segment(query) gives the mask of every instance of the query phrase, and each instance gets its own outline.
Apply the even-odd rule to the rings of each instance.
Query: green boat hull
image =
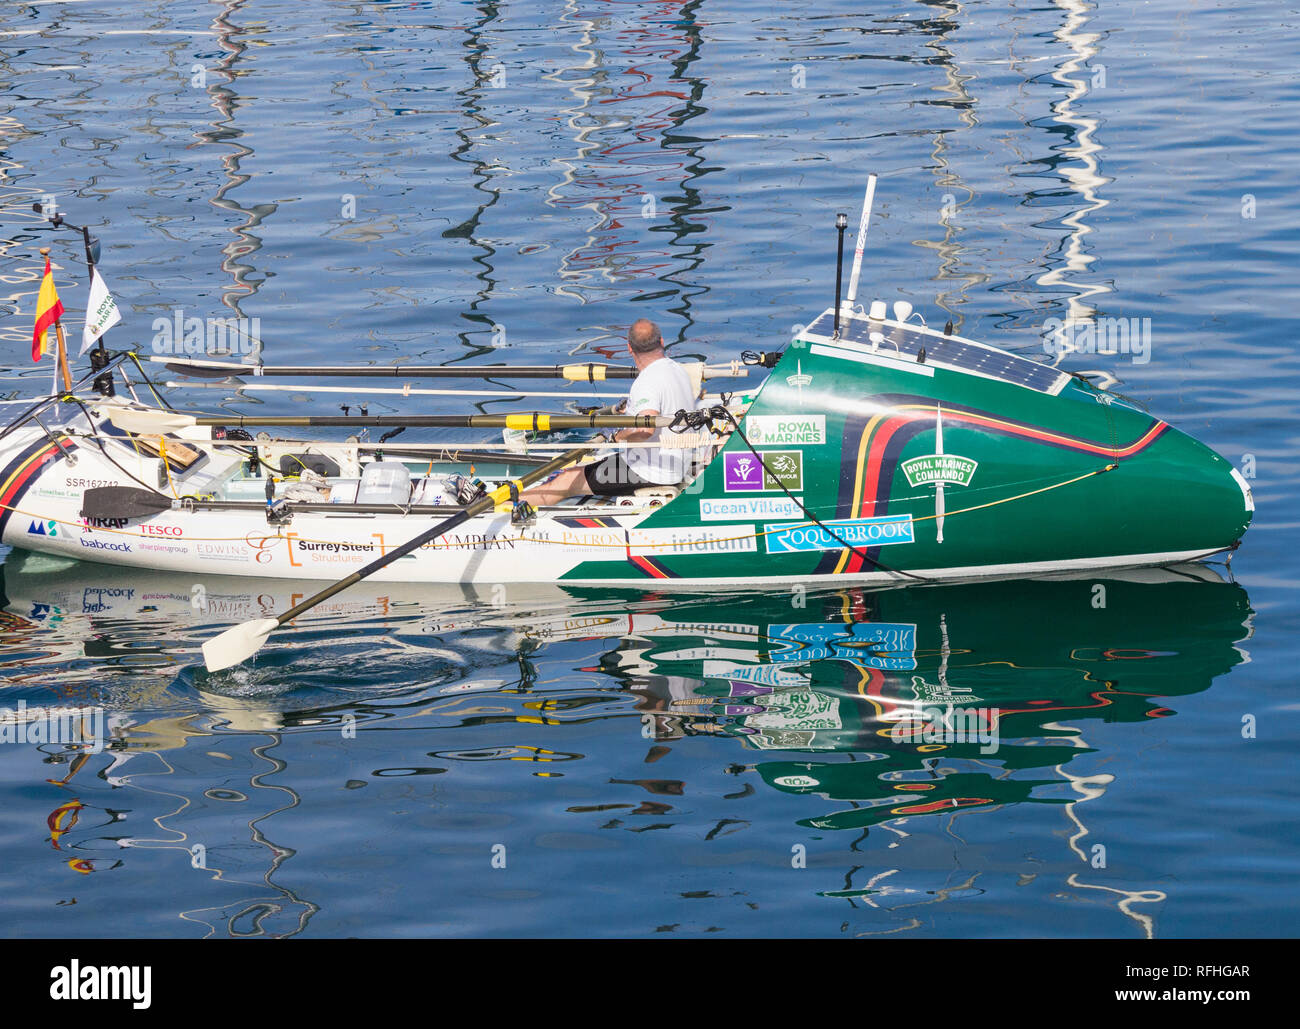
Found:
[[[862,346],[808,334],[786,350],[725,447],[690,488],[642,523],[647,529],[737,525],[737,536],[692,553],[634,559],[645,578],[750,580],[936,579],[1026,573],[1058,569],[1166,564],[1235,548],[1250,522],[1253,504],[1247,485],[1224,457],[1166,423],[1085,381],[969,341],[883,325],[932,354]],[[579,564],[565,579],[592,581],[626,579],[627,559]],[[940,363],[944,348],[961,345],[967,364],[1002,362],[1002,378]],[[1039,389],[1010,380],[1032,376]]]

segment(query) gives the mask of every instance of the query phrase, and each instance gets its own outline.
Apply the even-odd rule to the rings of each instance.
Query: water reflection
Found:
[[[221,302],[237,319],[245,316],[240,303],[256,294],[266,278],[252,278],[256,270],[251,260],[263,245],[260,234],[265,220],[278,209],[275,203],[241,204],[232,194],[253,177],[241,167],[254,156],[235,120],[240,107],[250,102],[239,95],[235,88],[239,77],[248,74],[257,55],[256,38],[246,42],[242,39],[249,32],[234,22],[247,14],[243,9],[245,0],[222,0],[219,13],[215,14],[210,24],[220,50],[220,57],[210,72],[203,70],[203,79],[212,78],[204,87],[216,116],[207,128],[195,134],[199,145],[222,147],[220,161],[222,182],[211,195],[211,204],[244,220],[228,229],[235,238],[222,247],[221,269],[230,279],[221,286]],[[252,344],[251,352],[260,359],[261,339],[231,343],[241,348]]]
[[[1068,49],[1069,56],[1052,69],[1052,79],[1064,87],[1064,94],[1052,103],[1052,121],[1065,132],[1066,142],[1055,147],[1052,160],[1043,162],[1064,178],[1077,197],[1076,208],[1059,221],[1065,231],[1057,254],[1052,256],[1050,269],[1038,277],[1038,285],[1066,289],[1067,318],[1072,321],[1090,318],[1096,314],[1093,298],[1113,291],[1105,282],[1085,282],[1083,277],[1097,274],[1091,267],[1096,257],[1088,252],[1087,237],[1093,230],[1088,223],[1093,213],[1109,204],[1097,191],[1109,181],[1100,170],[1102,147],[1097,135],[1100,126],[1098,119],[1075,107],[1086,99],[1099,71],[1104,76],[1104,67],[1095,70],[1088,65],[1098,53],[1099,34],[1083,31],[1093,9],[1083,0],[1053,0],[1065,16],[1055,35]]]
[[[726,208],[706,206],[700,181],[708,171],[701,151],[704,141],[689,131],[689,123],[705,113],[706,80],[691,72],[705,41],[698,18],[700,0],[678,4],[644,5],[594,19],[570,2],[559,22],[564,29],[577,29],[577,39],[568,46],[574,57],[543,78],[564,86],[570,98],[561,109],[574,153],[553,158],[562,175],[547,191],[546,204],[553,208],[588,212],[589,223],[581,232],[582,239],[561,257],[556,292],[585,303],[627,296],[625,283],[636,288],[630,299],[655,302],[681,322],[664,333],[670,344],[691,338],[693,299],[706,289],[691,279],[704,263],[704,219]]]
[[[201,592],[189,577],[129,573],[14,554],[4,566],[0,707],[40,712],[52,705],[103,705],[112,723],[103,753],[56,742],[36,746],[28,782],[43,795],[51,846],[73,875],[92,877],[131,866],[138,851],[169,849],[206,879],[179,915],[218,935],[294,935],[330,903],[315,863],[294,841],[339,813],[312,811],[295,783],[312,783],[312,800],[389,781],[437,783],[434,794],[407,792],[398,807],[437,811],[429,833],[449,834],[511,810],[477,800],[472,783],[517,775],[571,778],[584,800],[544,816],[571,830],[573,817],[590,818],[589,836],[614,827],[669,828],[684,817],[680,797],[698,795],[716,775],[721,742],[734,780],[725,808],[704,808],[705,844],[729,834],[842,840],[843,875],[817,874],[816,896],[862,909],[938,903],[979,892],[979,854],[971,853],[960,882],[931,878],[889,853],[937,831],[957,839],[960,820],[1031,808],[1059,809],[1046,843],[1066,865],[1060,889],[1102,896],[1148,936],[1163,894],[1150,883],[1128,889],[1093,872],[1088,810],[1104,803],[1113,776],[1098,772],[1104,744],[1091,739],[1099,723],[1140,725],[1177,715],[1179,699],[1201,692],[1245,658],[1251,612],[1245,590],[1203,565],[1106,577],[985,583],[897,590],[691,596],[522,588],[500,593],[362,584],[292,631],[254,667],[209,676],[198,667],[197,647],[216,624],[282,611],[312,586],[290,582],[209,581]],[[690,763],[687,777],[618,775],[619,753],[648,743],[648,763],[674,748]],[[353,805],[349,817],[383,825],[387,809]],[[409,849],[420,837],[374,845]]]

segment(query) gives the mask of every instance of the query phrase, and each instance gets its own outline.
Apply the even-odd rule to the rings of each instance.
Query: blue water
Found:
[[[77,237],[43,226],[30,204],[47,196],[104,240],[102,270],[126,315],[108,343],[150,349],[154,318],[235,314],[260,320],[261,357],[277,363],[471,359],[553,363],[568,354],[614,354],[634,316],[659,320],[675,355],[730,361],[742,348],[773,349],[832,301],[835,212],[855,220],[867,171],[881,174],[861,297],[910,300],[929,321],[1038,358],[1046,318],[1151,318],[1150,357],[1068,354],[1064,367],[1109,372],[1119,390],[1214,447],[1250,475],[1259,510],[1231,569],[1142,582],[1113,579],[869,596],[695,599],[554,595],[388,597],[375,589],[293,631],[251,670],[208,677],[195,649],[214,629],[277,601],[258,587],[225,583],[197,607],[189,583],[6,558],[0,633],[0,706],[77,703],[113,716],[111,748],[83,759],[60,743],[0,745],[0,935],[199,937],[209,935],[1253,936],[1295,933],[1297,576],[1296,343],[1297,257],[1295,6],[1233,3],[820,3],[326,3],[316,0],[197,4],[22,3],[0,9],[1,388],[11,396],[44,392],[50,371],[28,361],[39,246],[51,246],[72,326],[86,291]],[[866,693],[910,697],[943,681],[1004,709],[1002,749],[881,742]],[[804,735],[751,731],[773,704],[731,690],[706,661],[773,666],[794,623],[843,644],[886,625],[915,627],[892,657],[822,644],[789,670],[784,689],[817,715]],[[268,397],[172,389],[177,407],[248,410]],[[274,402],[333,413],[338,399],[294,392]],[[433,397],[423,411],[463,410],[463,402]],[[630,611],[676,630],[623,625]]]

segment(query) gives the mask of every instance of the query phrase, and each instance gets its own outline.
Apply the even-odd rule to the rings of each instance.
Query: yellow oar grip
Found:
[[[584,365],[563,366],[562,373],[564,379],[570,381],[583,381],[594,382],[606,380],[606,366]]]
[[[494,511],[499,512],[506,510],[506,506],[511,500],[511,486],[521,495],[526,488],[522,480],[513,480],[504,483],[487,494],[493,502]]]
[[[544,414],[530,415],[506,415],[506,428],[514,430],[527,430],[546,431],[550,429],[550,416]]]

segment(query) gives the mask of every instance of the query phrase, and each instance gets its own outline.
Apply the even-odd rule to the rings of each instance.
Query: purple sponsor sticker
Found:
[[[750,491],[761,491],[763,487],[763,474],[762,465],[752,453],[731,452],[724,454],[724,488],[725,492]]]

